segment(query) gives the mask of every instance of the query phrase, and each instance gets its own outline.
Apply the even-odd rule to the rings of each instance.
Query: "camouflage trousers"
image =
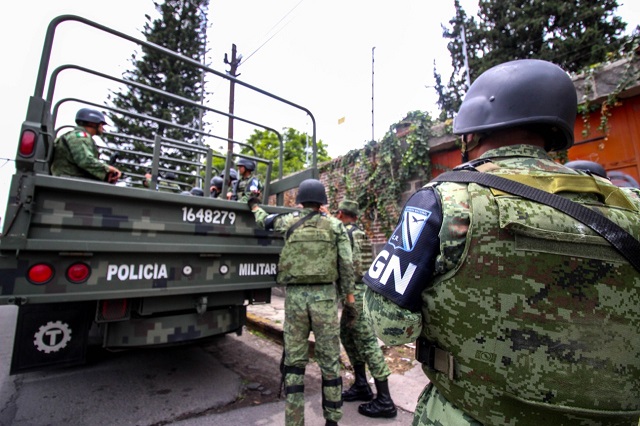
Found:
[[[413,419],[412,426],[446,426],[450,425],[463,426],[482,426],[482,424],[466,414],[451,403],[439,393],[433,384],[429,383],[425,388],[419,397]]]
[[[363,309],[364,299],[364,293],[367,286],[363,283],[356,283],[354,295],[356,300],[356,305],[360,314],[352,328],[346,328],[346,319],[343,314],[340,325],[340,335],[341,341],[352,365],[361,364],[366,364],[372,376],[376,379],[381,381],[386,380],[391,373],[386,363],[373,328],[373,325],[369,316],[364,315]]]
[[[342,383],[340,373],[340,347],[336,286],[328,284],[310,285],[287,285],[285,301],[284,343],[285,347],[285,391],[286,395],[285,414],[285,422],[287,426],[304,426],[304,370],[309,360],[309,335],[313,330],[315,341],[315,358],[321,370],[322,378],[322,401],[323,415],[325,419],[337,422],[342,418]]]

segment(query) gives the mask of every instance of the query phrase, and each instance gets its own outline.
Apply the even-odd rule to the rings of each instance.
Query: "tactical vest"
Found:
[[[366,272],[373,261],[373,253],[372,246],[365,232],[356,225],[350,222],[346,227],[347,233],[350,239],[352,250],[354,253],[359,252],[359,259],[353,258],[354,270],[355,283],[362,283],[364,274]],[[356,252],[356,245],[358,246],[358,250]]]
[[[338,279],[338,254],[336,237],[329,219],[320,214],[306,221],[288,236],[280,256],[278,267],[277,282],[281,284],[301,284],[332,283]]]
[[[471,219],[465,251],[456,268],[435,280],[434,285],[423,293],[423,337],[439,349],[435,361],[445,368],[425,367],[425,373],[449,401],[484,424],[503,425],[528,425],[637,424],[640,406],[640,275],[609,243],[582,224],[550,207],[509,195],[475,184],[468,184]],[[632,209],[593,203],[592,207],[632,233],[635,238],[640,238],[640,214]],[[447,197],[442,195],[443,211],[451,210]],[[453,184],[444,184],[438,188],[446,194],[446,187]]]

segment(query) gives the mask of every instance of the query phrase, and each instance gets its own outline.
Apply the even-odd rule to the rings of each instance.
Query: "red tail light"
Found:
[[[100,313],[101,319],[105,321],[111,321],[125,319],[129,316],[128,309],[128,299],[117,299],[115,300],[105,300],[101,302],[101,306]]]
[[[27,273],[27,279],[33,284],[39,285],[44,284],[50,281],[53,277],[54,272],[52,266],[45,264],[37,264],[30,267]]]
[[[84,263],[75,263],[68,268],[66,272],[66,276],[69,281],[73,283],[82,283],[86,281],[89,277],[91,272],[90,267]]]
[[[37,136],[35,132],[31,130],[25,130],[22,134],[20,139],[19,148],[19,154],[24,157],[29,157],[33,155],[35,150]]]

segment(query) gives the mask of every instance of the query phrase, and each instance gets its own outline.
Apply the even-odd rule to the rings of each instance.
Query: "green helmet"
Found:
[[[474,133],[490,133],[494,131],[519,126],[529,126],[542,134],[546,142],[545,147],[547,151],[567,149],[573,145],[574,139],[573,133],[577,110],[577,96],[574,84],[568,74],[558,66],[550,62],[533,59],[527,59],[507,62],[493,67],[483,73],[473,82],[466,95],[453,122],[453,133],[459,135]]]
[[[313,179],[305,179],[299,186],[298,193],[296,197],[296,203],[300,204],[308,202],[311,203],[317,203],[321,205],[327,204],[327,198],[325,188],[323,184],[319,180]]]

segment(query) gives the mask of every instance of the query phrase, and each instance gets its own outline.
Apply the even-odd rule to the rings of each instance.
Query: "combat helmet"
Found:
[[[323,184],[319,180],[315,179],[307,179],[302,181],[299,187],[296,199],[296,204],[308,203],[317,203],[321,205],[327,204],[327,198],[325,188]]]
[[[107,124],[104,114],[101,112],[93,109],[87,108],[82,108],[78,110],[75,119],[76,123],[79,124],[83,122],[98,124]]]
[[[584,171],[607,179],[607,173],[603,166],[598,163],[592,161],[582,160],[576,160],[565,163],[565,166],[575,170]]]
[[[204,196],[204,192],[202,188],[196,187],[192,187],[190,191],[191,195],[198,196]]]
[[[483,73],[473,82],[466,95],[453,122],[453,133],[459,135],[474,133],[481,134],[517,126],[529,125],[545,137],[545,149],[549,151],[566,149],[572,146],[574,141],[573,131],[577,110],[577,94],[572,81],[568,74],[558,66],[550,62],[533,59],[525,59],[507,62],[493,67]]]
[[[223,178],[219,176],[213,176],[210,182],[210,186],[212,186],[218,189],[219,192],[222,188],[223,184]]]
[[[236,165],[237,167],[242,166],[244,166],[247,170],[252,171],[254,171],[256,166],[254,161],[248,159],[242,158],[241,158],[237,160]]]
[[[229,173],[230,179],[231,181],[235,181],[238,179],[238,175],[236,170],[234,168],[230,168]],[[223,180],[225,176],[225,172],[223,170],[220,175],[220,176]]]

